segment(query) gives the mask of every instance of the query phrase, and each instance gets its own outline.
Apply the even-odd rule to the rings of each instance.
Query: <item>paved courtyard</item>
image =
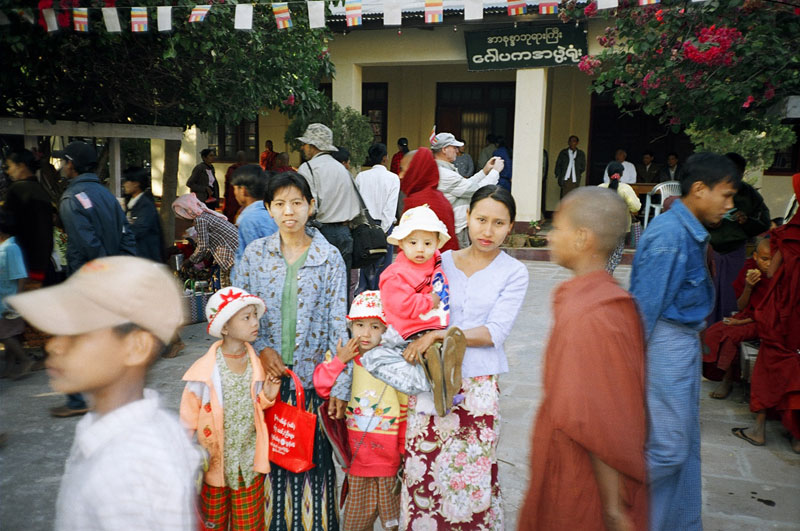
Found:
[[[800,457],[792,452],[777,422],[768,423],[767,447],[753,447],[731,435],[729,428],[748,425],[751,417],[739,386],[726,401],[717,401],[706,397],[715,384],[704,381],[701,402],[704,527],[710,531],[727,531],[773,529],[783,530],[800,529]],[[8,432],[8,441],[0,451],[0,530],[48,530],[52,528],[55,500],[64,462],[68,453],[77,419],[51,419],[47,408],[63,403],[63,398],[49,389],[45,372],[39,372],[21,381],[0,383],[1,410],[0,431]],[[514,530],[527,483],[530,430],[541,395],[541,361],[551,321],[550,298],[553,287],[570,276],[566,270],[545,262],[527,262],[531,277],[529,290],[520,316],[506,345],[511,372],[501,377],[501,398],[502,430],[499,451],[501,483],[505,501],[506,527]],[[159,360],[152,369],[149,386],[161,392],[168,406],[176,410],[182,388],[180,378],[188,366],[204,352],[211,340],[205,334],[203,324],[185,327],[181,335],[188,346],[178,358]],[[626,286],[630,268],[622,265],[617,271],[617,278]]]

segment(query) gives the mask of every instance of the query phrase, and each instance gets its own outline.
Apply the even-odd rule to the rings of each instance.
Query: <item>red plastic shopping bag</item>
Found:
[[[269,461],[293,473],[298,473],[306,471],[314,467],[313,458],[314,443],[316,424],[316,415],[305,410],[305,397],[302,385],[295,373],[287,369],[288,373],[294,381],[296,393],[296,406],[289,405],[278,397],[276,403],[264,413],[270,436]]]

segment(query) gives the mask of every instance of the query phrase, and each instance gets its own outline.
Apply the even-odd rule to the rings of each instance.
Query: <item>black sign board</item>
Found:
[[[557,24],[541,25],[483,31],[465,32],[468,70],[473,71],[496,70],[577,65],[581,57],[587,53],[587,39],[583,25]]]

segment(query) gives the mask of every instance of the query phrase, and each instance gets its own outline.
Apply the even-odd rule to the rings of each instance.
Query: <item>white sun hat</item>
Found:
[[[429,206],[427,204],[410,209],[403,213],[398,225],[387,238],[387,242],[392,245],[399,245],[400,240],[404,239],[411,233],[416,230],[435,232],[439,234],[438,248],[441,248],[450,238],[445,225],[436,215]]]
[[[222,337],[221,331],[226,322],[240,310],[248,306],[252,305],[256,306],[257,319],[260,319],[265,312],[265,305],[261,298],[250,294],[244,290],[236,287],[226,287],[216,292],[210,297],[205,310],[206,317],[209,323],[207,329],[208,334],[214,337]]]
[[[386,325],[386,319],[382,308],[382,304],[379,291],[364,291],[355,297],[351,306],[349,314],[346,317],[348,321],[352,321],[362,319],[376,318]]]

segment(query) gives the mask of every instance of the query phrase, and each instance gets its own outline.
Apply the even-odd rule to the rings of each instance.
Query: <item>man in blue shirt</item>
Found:
[[[702,530],[699,409],[701,354],[699,335],[714,304],[713,288],[705,260],[709,234],[704,225],[717,224],[732,207],[741,176],[730,160],[723,156],[709,153],[698,153],[687,159],[681,179],[682,197],[674,202],[669,211],[655,218],[642,236],[634,260],[630,290],[636,299],[642,316],[647,343],[647,376],[648,439],[646,451],[650,492],[650,530]]]
[[[260,165],[254,164],[248,164],[236,169],[231,177],[235,196],[242,208],[236,221],[239,235],[239,242],[234,260],[234,267],[231,273],[231,282],[236,286],[237,268],[248,244],[257,239],[271,235],[277,231],[278,227],[267,210],[263,201],[268,181],[268,174],[261,169]]]
[[[95,147],[82,141],[74,141],[67,145],[63,151],[54,151],[52,156],[64,159],[61,171],[70,181],[59,202],[59,214],[67,236],[67,257],[69,274],[75,273],[86,263],[96,258],[114,255],[136,255],[136,244],[134,235],[118,200],[101,182],[96,174],[97,158]],[[66,417],[84,414],[88,411],[88,407],[81,394],[69,394],[67,398],[67,405],[51,408],[51,415],[58,417]]]

